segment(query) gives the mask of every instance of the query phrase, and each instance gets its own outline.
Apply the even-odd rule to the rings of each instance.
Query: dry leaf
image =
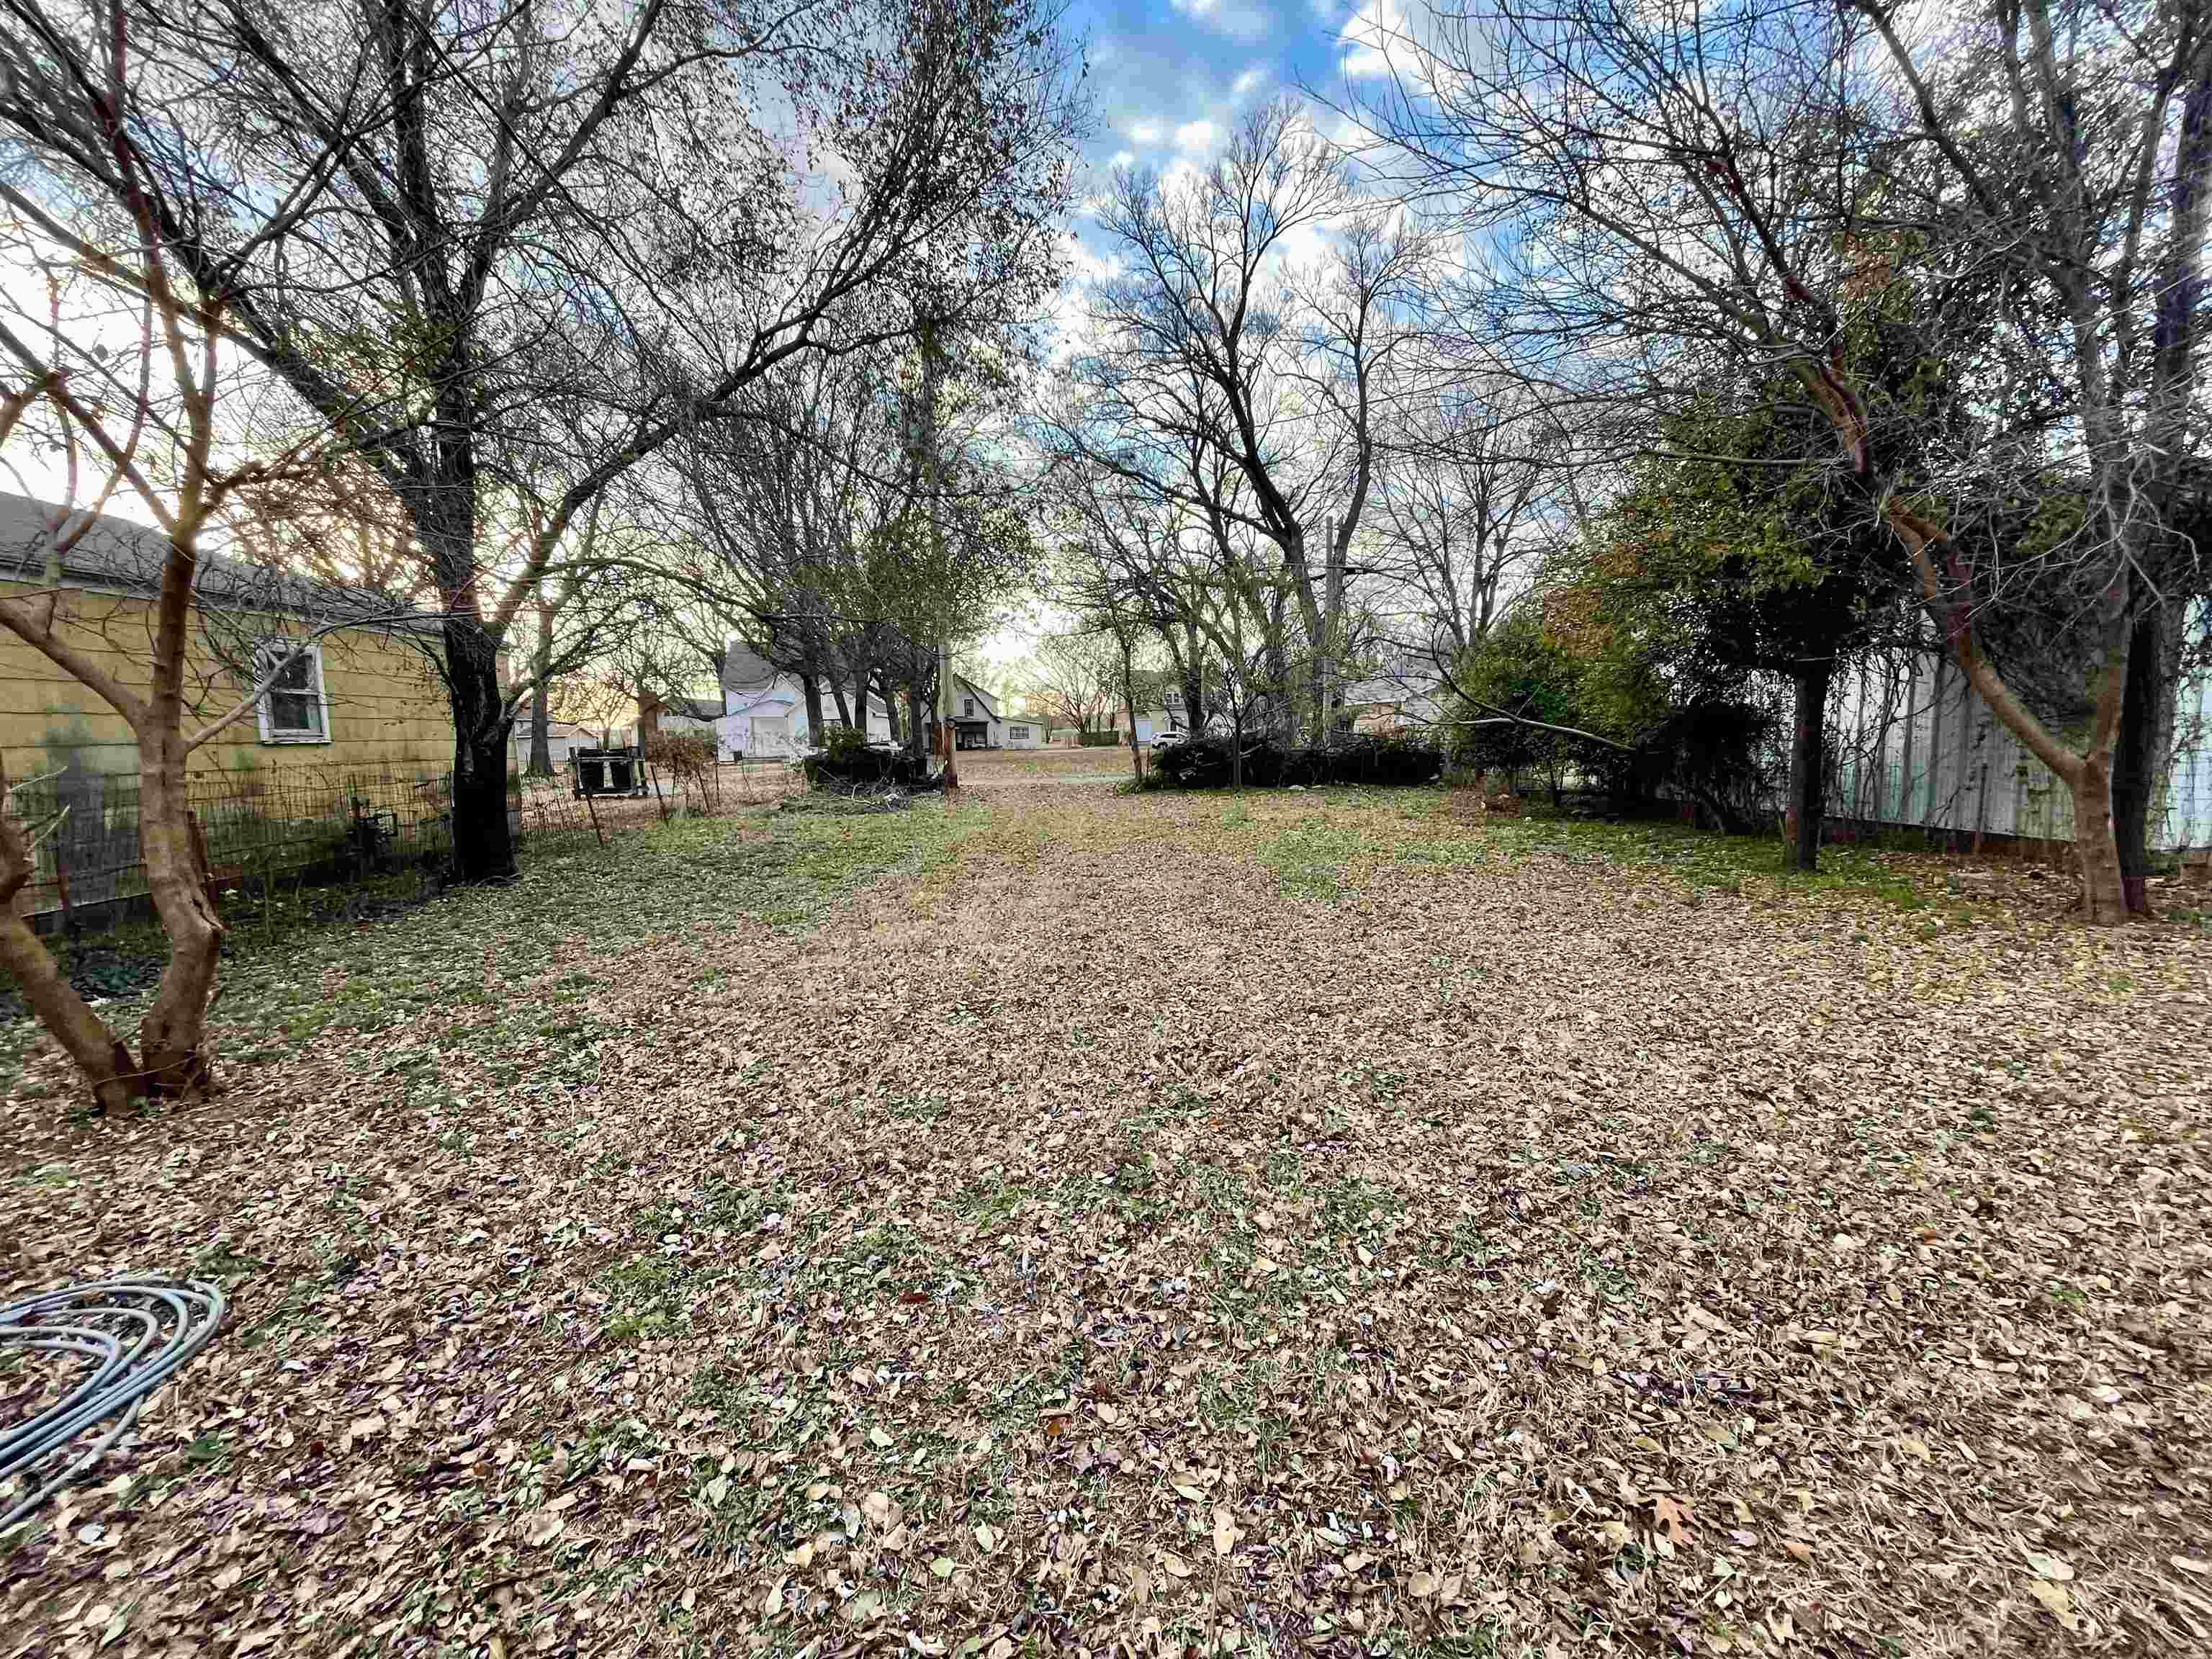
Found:
[[[2035,1596],[2060,1624],[2069,1632],[2079,1628],[2079,1620],[2071,1606],[2070,1594],[2062,1583],[2039,1578],[2030,1581],[2028,1588]]]

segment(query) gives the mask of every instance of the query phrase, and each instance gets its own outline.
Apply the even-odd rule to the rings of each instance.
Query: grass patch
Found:
[[[1310,815],[1267,839],[1261,849],[1260,861],[1274,873],[1279,888],[1285,895],[1328,901],[1334,898],[1343,886],[1345,865],[1362,845],[1359,829]]]
[[[218,1017],[254,1030],[261,1060],[328,1036],[416,1037],[493,1027],[517,1074],[546,1049],[568,1057],[554,1066],[590,1066],[595,1042],[622,1034],[585,1006],[614,989],[605,970],[575,965],[635,941],[641,916],[674,947],[697,950],[700,933],[748,918],[780,928],[805,928],[859,888],[895,870],[921,878],[946,868],[987,813],[976,806],[946,811],[933,804],[905,811],[847,816],[791,815],[768,820],[679,818],[623,833],[608,849],[569,836],[525,842],[522,879],[514,888],[461,889],[370,922],[354,922],[361,905],[305,905],[230,919]],[[131,1033],[166,957],[166,941],[152,921],[140,921],[82,941],[56,940],[65,969],[98,972],[137,987],[101,1010],[118,1030]],[[21,1062],[39,1032],[11,988],[0,994],[0,1063]],[[715,984],[729,970],[709,965],[700,982]],[[389,1068],[406,1070],[406,1056],[395,1053]]]

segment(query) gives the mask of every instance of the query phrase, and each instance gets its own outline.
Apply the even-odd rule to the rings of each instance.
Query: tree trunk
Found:
[[[1134,779],[1139,786],[1143,781],[1142,754],[1139,739],[1132,655],[1130,643],[1126,636],[1117,634],[1116,638],[1121,661],[1121,678],[1124,708],[1128,723],[1128,739]]]
[[[2082,868],[2084,920],[2094,925],[2114,925],[2126,921],[2130,912],[2127,887],[2114,823],[2112,765],[2106,758],[2092,757],[2085,763],[2073,787],[2076,848]]]
[[[1243,712],[1240,708],[1232,715],[1231,781],[1232,791],[1241,794],[1243,788]]]
[[[525,775],[550,779],[555,774],[550,758],[549,726],[550,716],[548,691],[542,681],[533,690],[532,696],[532,733],[530,754]]]
[[[1907,544],[1929,612],[1948,634],[1950,657],[1994,715],[2069,787],[2074,802],[2075,844],[2082,871],[2082,915],[2094,926],[2125,922],[2129,911],[2113,813],[2112,766],[2122,720],[2133,629],[2128,605],[2131,583],[2125,569],[2114,574],[2100,602],[2102,662],[2096,678],[2095,705],[2088,738],[2081,750],[2070,750],[2047,730],[1995,669],[1983,652],[1961,598],[1946,592],[1933,556],[1944,539],[1941,528],[1892,501],[1886,509],[1890,522]]]
[[[912,756],[917,759],[924,759],[927,754],[924,687],[921,679],[918,677],[908,681],[906,688],[909,733],[908,749]]]
[[[507,817],[507,720],[491,640],[474,617],[449,615],[446,622],[448,690],[456,726],[452,794],[453,870],[454,879],[465,883],[499,882],[513,878],[516,859]]]
[[[1204,691],[1202,670],[1194,669],[1182,676],[1182,687],[1184,694],[1186,728],[1194,735],[1204,732],[1205,715],[1202,705]]]
[[[855,694],[854,722],[864,742],[871,738],[869,717],[869,686],[872,675],[872,665],[864,659],[854,669],[854,687]]]
[[[1790,766],[1789,815],[1792,830],[1788,859],[1789,867],[1803,872],[1817,871],[1824,808],[1826,713],[1833,669],[1832,659],[1801,664],[1793,676],[1796,695]]]
[[[181,738],[174,734],[141,742],[140,836],[149,891],[169,942],[169,957],[140,1030],[140,1092],[171,1097],[196,1092],[210,1080],[209,1059],[204,1052],[205,1019],[217,969],[222,928],[207,890],[190,816]]]
[[[823,714],[820,682],[817,676],[810,672],[799,676],[807,723],[809,745],[819,746],[822,741]]]
[[[2112,790],[2115,838],[2127,908],[2134,914],[2148,914],[2147,890],[2153,815],[2165,745],[2163,737],[2168,723],[2167,704],[2174,690],[2163,672],[2166,660],[2162,606],[2147,605],[2132,621],[2122,715],[2113,759]]]
[[[828,677],[829,689],[840,723],[850,726],[853,723],[849,711],[842,683],[833,675]]]
[[[16,915],[15,900],[34,872],[31,848],[20,823],[0,811],[0,958],[22,991],[26,1001],[85,1077],[96,1105],[104,1111],[141,1096],[179,1097],[199,1091],[210,1081],[204,1032],[223,933],[204,884],[188,811],[181,736],[173,730],[155,739],[141,738],[140,836],[149,892],[170,945],[168,960],[140,1029],[140,1054],[137,1060],[75,989],[27,919]]]
[[[526,776],[549,778],[554,775],[550,750],[550,693],[547,681],[550,661],[551,617],[544,603],[544,585],[542,579],[538,585],[538,624],[531,706],[532,740]]]

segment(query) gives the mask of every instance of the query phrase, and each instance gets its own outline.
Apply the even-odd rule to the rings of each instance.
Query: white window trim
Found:
[[[271,720],[273,685],[264,687],[255,705],[261,743],[274,745],[326,745],[332,742],[326,679],[320,643],[279,638],[264,640],[255,653],[257,683],[274,665],[279,655],[299,650],[312,662],[319,705],[321,732],[314,734],[275,731]]]

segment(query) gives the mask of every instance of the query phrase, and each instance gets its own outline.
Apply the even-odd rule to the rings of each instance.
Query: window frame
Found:
[[[275,665],[278,659],[296,653],[311,665],[320,729],[314,732],[276,729],[273,720],[274,699],[280,689],[273,681],[263,687],[255,704],[261,743],[272,745],[327,745],[332,742],[328,691],[321,642],[318,640],[303,641],[276,637],[263,641],[254,651],[255,683],[258,684]],[[283,695],[304,697],[307,692],[287,690]]]

